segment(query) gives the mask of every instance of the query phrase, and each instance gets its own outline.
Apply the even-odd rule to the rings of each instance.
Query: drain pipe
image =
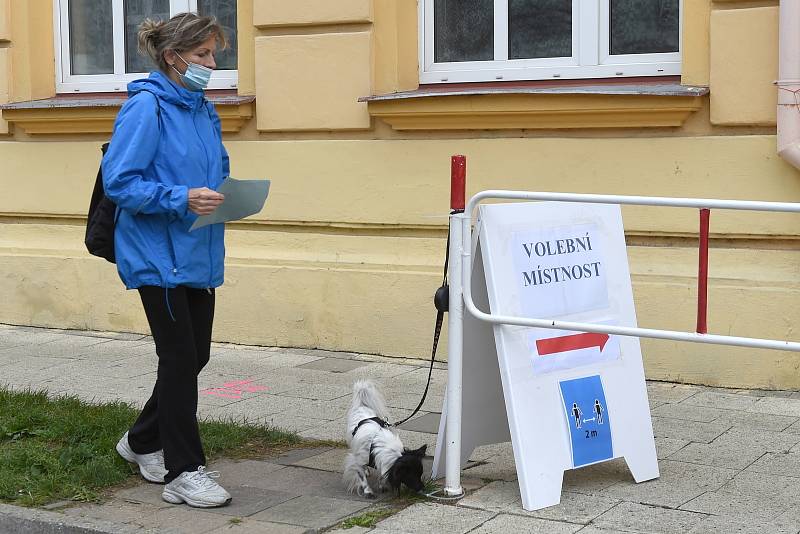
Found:
[[[780,0],[779,17],[779,71],[777,83],[778,91],[777,122],[777,147],[779,156],[796,168],[800,168],[800,2],[796,0]]]

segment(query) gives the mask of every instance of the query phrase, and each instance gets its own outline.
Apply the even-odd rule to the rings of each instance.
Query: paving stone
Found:
[[[323,454],[333,450],[331,447],[311,447],[307,448],[299,448],[291,450],[269,459],[270,462],[286,466],[289,465],[293,465],[300,461]]]
[[[464,474],[473,477],[490,480],[496,480],[513,481],[517,480],[516,466],[512,463],[510,464],[503,462],[492,462],[493,458],[490,458],[472,467],[469,467],[463,471]]]
[[[680,403],[697,406],[727,410],[736,410],[743,411],[754,406],[759,400],[754,397],[731,393],[724,393],[712,391],[700,391]]]
[[[322,419],[318,419],[309,417],[302,417],[290,412],[284,412],[282,413],[272,414],[264,418],[265,423],[272,427],[292,432],[299,432],[328,424],[330,421]],[[340,424],[342,436],[344,432],[345,424],[343,420]]]
[[[413,365],[405,365],[383,362],[373,362],[361,367],[354,368],[350,375],[355,379],[363,378],[373,380],[393,379],[388,384],[397,383],[400,376],[404,380],[408,380],[410,385],[419,388],[419,392],[420,398],[427,379],[427,368],[425,368],[425,376],[421,379],[415,374],[421,368]]]
[[[297,433],[302,437],[310,439],[325,440],[333,440],[340,441],[344,440],[345,424],[344,420],[340,421],[331,421],[324,424],[311,427]]]
[[[522,515],[558,521],[586,524],[596,517],[617,504],[619,500],[606,497],[601,497],[562,491],[561,502],[556,506],[534,511],[527,511],[523,509],[518,482],[500,481],[495,481],[480,489],[460,501],[459,506],[518,515]]]
[[[752,406],[747,409],[748,412],[786,416],[800,417],[800,399],[796,399],[776,397],[761,397]]]
[[[412,393],[395,390],[383,390],[385,397],[387,406],[391,408],[399,408],[411,410],[416,408],[421,398],[421,393],[416,392]],[[420,410],[431,412],[442,412],[444,397],[442,394],[433,394],[430,389]]]
[[[386,531],[394,533],[406,533],[410,534],[444,532],[451,534],[462,534],[468,532],[492,518],[496,513],[431,503],[417,503],[386,519],[377,524],[379,531]]]
[[[726,469],[666,460],[659,462],[660,478],[637,484],[633,481],[614,484],[601,492],[600,495],[621,500],[672,508],[676,508],[706,492],[717,490],[730,481],[738,472],[733,469]]]
[[[340,528],[328,531],[327,530],[327,534],[364,534],[368,532],[372,531],[372,529],[365,527],[353,526],[355,527],[344,528]]]
[[[89,517],[145,529],[152,529],[160,534],[185,534],[198,533],[202,534],[222,527],[228,524],[228,518],[220,515],[182,505],[168,505],[164,507],[155,507],[145,504],[138,504],[115,500],[99,506],[85,506],[65,510],[64,514],[76,517]]]
[[[655,437],[663,437],[698,442],[709,443],[722,434],[732,428],[730,424],[717,421],[713,421],[708,423],[695,422],[663,417],[652,417],[653,430]]]
[[[232,500],[229,505],[222,507],[209,509],[209,513],[215,513],[229,516],[246,517],[262,511],[300,496],[300,493],[271,490],[244,486],[235,486],[225,483],[224,487],[232,495]]]
[[[336,399],[329,401],[319,401],[293,397],[285,397],[277,395],[259,395],[259,396],[243,399],[236,409],[241,410],[249,410],[255,415],[261,416],[280,413],[289,412],[294,415],[311,418],[333,420],[345,417],[350,405],[350,399]]]
[[[312,400],[321,400],[325,401],[339,398],[347,396],[350,400],[352,393],[352,388],[346,386],[342,386],[321,384],[307,384],[281,392],[280,395],[291,397],[297,397]]]
[[[715,466],[743,469],[768,452],[775,452],[788,451],[800,441],[800,436],[781,432],[770,432],[765,430],[754,432],[736,428],[732,429],[709,444],[701,443],[691,443],[671,456],[670,459]]]
[[[790,416],[783,416],[737,411],[726,411],[715,421],[725,424],[729,424],[734,427],[749,430],[765,430],[773,432],[780,432],[788,429],[788,428],[800,419]],[[797,433],[800,433],[799,428]]]
[[[505,509],[509,505],[517,503],[521,500],[518,481],[494,481],[470,494],[458,501],[457,505],[465,507],[498,512]]]
[[[648,381],[647,384],[648,397],[651,401],[656,400],[661,402],[678,403],[704,390],[699,387],[686,385],[662,382],[656,382]]]
[[[745,471],[752,471],[777,475],[796,477],[800,477],[800,451],[793,450],[789,452],[771,453],[767,453],[747,467]]]
[[[212,467],[215,470],[220,472],[221,476],[219,481],[225,488],[229,485],[258,487],[258,483],[274,475],[275,472],[282,470],[285,466],[279,464],[271,459],[265,460],[232,460],[224,459],[219,461],[215,461]]]
[[[131,488],[125,489],[116,493],[115,497],[126,502],[135,503],[147,504],[157,508],[167,508],[175,505],[173,505],[164,501],[161,496],[163,489],[163,485],[153,484],[141,484]]]
[[[718,418],[724,413],[723,410],[716,409],[703,406],[696,406],[682,403],[678,404],[667,403],[654,408],[651,412],[653,416],[664,417],[690,421],[709,422]]]
[[[793,477],[746,470],[740,472],[718,491],[737,494],[758,496],[769,499],[784,499],[790,502],[800,504],[800,495],[797,491],[798,479]]]
[[[736,518],[721,516],[709,516],[698,524],[687,533],[690,534],[705,534],[714,533],[737,534],[797,534],[800,523],[793,521],[790,523],[785,523],[779,518],[763,523],[755,523],[748,519]]]
[[[253,520],[249,518],[245,518],[240,521],[229,520],[229,524],[210,531],[207,534],[309,534],[316,531],[306,527]]]
[[[508,505],[502,512],[567,522],[587,524],[605,512],[618,504],[620,500],[598,495],[588,495],[566,491],[562,491],[560,503],[554,506],[534,511],[527,511],[523,509],[521,501]]]
[[[470,531],[470,534],[506,534],[510,532],[523,532],[533,534],[572,534],[583,528],[583,525],[577,525],[564,522],[552,521],[529,517],[505,514],[499,514],[474,530]]]
[[[348,453],[349,449],[333,449],[298,461],[293,464],[294,465],[309,468],[341,473],[343,469],[344,458]]]
[[[788,507],[792,505],[791,501],[787,499],[768,498],[756,495],[747,495],[718,491],[704,494],[681,506],[680,509],[720,516],[761,523],[770,521],[786,511]]]
[[[424,415],[416,417],[403,424],[398,428],[405,430],[415,431],[433,434],[438,434],[439,426],[441,417],[441,413],[429,413]]]
[[[603,514],[594,520],[593,525],[602,529],[609,528],[643,533],[664,534],[682,534],[694,528],[706,518],[707,514],[644,505],[635,503],[623,502]]]
[[[672,460],[697,464],[738,469],[742,470],[767,452],[763,447],[751,445],[747,446],[727,445],[714,442],[709,444],[703,443],[691,443],[668,458]]]
[[[299,387],[302,382],[284,377],[276,377],[269,374],[258,374],[261,376],[255,376],[240,377],[236,379],[226,374],[221,373],[215,369],[206,367],[198,378],[198,386],[200,390],[213,390],[234,395],[238,395],[244,398],[266,394],[278,394]]]
[[[305,369],[313,369],[332,372],[333,373],[345,373],[361,367],[365,367],[369,364],[363,362],[333,358],[324,358],[315,361],[297,366],[297,367]]]
[[[787,433],[798,434],[800,434],[800,419],[799,419],[784,429],[783,431]]]
[[[682,439],[658,437],[654,438],[657,454],[657,458],[660,460],[668,457],[681,449],[691,442]]]
[[[327,528],[333,526],[343,519],[370,506],[366,503],[339,499],[304,495],[269,508],[254,515],[253,519],[303,526],[313,528]]]
[[[335,473],[318,470],[292,466],[287,466],[286,468],[272,473],[263,479],[251,482],[249,486],[288,492],[297,492],[305,495],[334,498],[341,500],[350,500],[365,503],[371,502],[361,497],[347,493],[342,482],[342,473]]]
[[[89,504],[68,508],[62,511],[66,516],[81,517],[87,517],[111,521],[124,524],[130,524],[146,516],[152,516],[160,508],[165,508],[172,505],[162,502],[163,506],[154,506],[144,503],[126,501],[118,496],[113,499],[101,505]]]

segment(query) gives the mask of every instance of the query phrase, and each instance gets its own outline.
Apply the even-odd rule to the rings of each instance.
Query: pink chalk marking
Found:
[[[254,380],[250,379],[248,380],[244,380],[228,382],[224,383],[222,387],[209,388],[200,391],[201,394],[212,395],[224,398],[237,399],[242,399],[241,395],[244,393],[254,393],[268,390],[268,387],[257,385],[251,385]]]

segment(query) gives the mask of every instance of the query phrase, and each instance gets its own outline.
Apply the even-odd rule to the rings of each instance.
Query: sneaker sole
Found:
[[[209,503],[201,501],[196,501],[169,490],[164,490],[162,493],[162,499],[167,502],[173,504],[180,504],[185,503],[191,507],[202,508],[211,508],[225,506],[231,502],[231,497],[222,503]]]
[[[165,483],[164,479],[151,474],[147,471],[136,461],[135,454],[129,447],[121,441],[119,441],[116,446],[116,450],[121,457],[129,463],[136,464],[139,468],[140,473],[144,479],[152,483],[163,484]]]

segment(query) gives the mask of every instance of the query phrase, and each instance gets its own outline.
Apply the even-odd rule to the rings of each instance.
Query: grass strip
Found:
[[[0,502],[26,506],[37,506],[60,500],[89,501],[97,500],[104,489],[123,483],[139,471],[118,456],[115,450],[116,443],[137,417],[139,409],[122,402],[91,404],[72,396],[48,397],[45,391],[16,391],[0,386]],[[200,432],[208,460],[222,454],[235,457],[251,457],[285,449],[300,443],[300,438],[295,434],[245,422],[221,421],[200,421]]]

